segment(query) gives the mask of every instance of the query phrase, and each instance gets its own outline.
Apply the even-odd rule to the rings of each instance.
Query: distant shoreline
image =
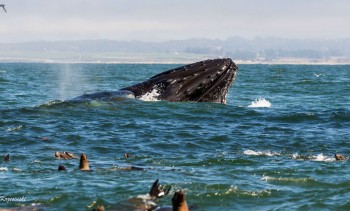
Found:
[[[304,65],[350,65],[350,38],[338,39],[297,39],[275,38],[264,38],[246,39],[238,37],[232,37],[226,40],[197,38],[180,40],[171,40],[159,42],[107,40],[102,39],[96,40],[37,41],[18,43],[0,43],[0,62],[26,62],[49,63],[95,63],[118,64],[187,64],[207,59],[230,57],[238,64],[277,64]]]

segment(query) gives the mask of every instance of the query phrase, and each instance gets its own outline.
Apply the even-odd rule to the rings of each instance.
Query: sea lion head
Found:
[[[89,165],[89,163],[86,155],[85,154],[81,154],[79,168],[81,170],[90,170]]]
[[[61,153],[57,151],[55,153],[55,157],[59,159],[61,158]]]
[[[58,171],[66,171],[66,169],[64,165],[60,164],[58,167]]]
[[[335,154],[335,159],[338,161],[346,160],[346,157],[343,155],[339,154]]]
[[[10,160],[10,154],[7,154],[4,158],[5,163],[6,162],[9,162]]]
[[[173,210],[176,211],[187,211],[189,210],[187,204],[184,193],[180,190],[180,191],[175,192],[173,198],[172,197],[172,202]]]

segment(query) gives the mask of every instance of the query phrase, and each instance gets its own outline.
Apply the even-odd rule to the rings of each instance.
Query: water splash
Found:
[[[293,153],[295,154],[292,154],[291,158],[297,160],[307,160],[311,161],[326,162],[330,162],[335,161],[337,160],[333,157],[335,156],[327,156],[321,153],[322,154],[312,155],[300,155],[297,153]]]
[[[161,101],[159,100],[158,99],[159,94],[160,96],[159,90],[155,88],[156,89],[154,89],[149,92],[148,92],[140,97],[139,99],[143,101]]]
[[[7,132],[19,131],[20,130],[23,128],[23,125],[17,125],[19,126],[9,128],[8,127]]]
[[[266,156],[274,156],[279,155],[281,154],[277,152],[267,151],[259,151],[249,150],[245,150],[243,153],[243,154],[248,155],[261,156],[259,155]]]
[[[252,104],[247,107],[260,108],[265,107],[269,108],[271,107],[271,103],[267,100],[263,98],[257,98],[256,100],[251,103]]]

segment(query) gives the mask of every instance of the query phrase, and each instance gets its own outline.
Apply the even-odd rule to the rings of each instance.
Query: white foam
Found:
[[[279,155],[281,154],[277,152],[265,151],[259,151],[249,150],[245,150],[243,153],[246,155],[251,155],[260,156],[258,155],[267,156],[272,156]]]
[[[322,74],[320,74],[314,73],[314,76],[318,77],[322,76],[322,77],[326,75]]]
[[[24,126],[20,125],[19,126],[11,128],[8,128],[7,131],[9,132],[21,130],[23,127]]]
[[[256,100],[251,103],[252,104],[247,107],[260,108],[265,107],[269,108],[271,107],[271,103],[267,100],[263,98],[257,98]]]
[[[299,153],[295,153],[293,154],[292,155],[292,159],[301,160],[317,161],[320,162],[329,162],[336,161],[336,159],[332,156],[333,157],[324,155],[321,153],[322,154],[312,155],[307,155],[305,156],[297,154]]]
[[[297,178],[289,177],[291,178],[285,177],[276,177],[264,176],[260,179],[266,181],[274,181],[291,182],[306,182],[310,180],[311,180],[313,179],[307,178]]]
[[[142,195],[137,195],[137,198],[144,200],[148,200],[152,199],[150,195],[148,194],[140,194]]]
[[[8,168],[6,167],[0,167],[0,171],[8,171]]]
[[[319,154],[313,157],[313,160],[316,161],[323,161],[327,162],[331,161],[335,161],[335,158],[334,157],[330,157],[326,156],[321,153],[322,154]]]
[[[154,88],[156,89],[154,89],[147,93],[141,96],[139,99],[143,101],[159,101],[158,98],[158,97],[160,94],[158,90],[159,89]]]

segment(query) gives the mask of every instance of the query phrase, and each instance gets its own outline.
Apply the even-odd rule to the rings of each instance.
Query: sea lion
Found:
[[[134,166],[129,166],[127,167],[116,168],[119,170],[130,171],[147,171],[143,168]]]
[[[86,155],[85,154],[81,154],[80,160],[79,169],[83,171],[88,171],[90,170],[89,165],[88,159]]]
[[[188,211],[189,209],[185,198],[185,194],[180,190],[180,191],[175,192],[173,197],[172,200],[173,211]]]
[[[67,152],[62,152],[62,153],[57,151],[55,152],[55,156],[57,159],[61,159],[62,158],[66,160],[69,159],[77,159],[77,155],[76,157],[73,153]]]
[[[105,211],[105,209],[103,205],[99,205],[94,209],[92,210],[94,211]]]
[[[7,154],[4,158],[5,163],[6,162],[9,162],[10,160],[10,154]]]
[[[150,190],[149,194],[151,197],[158,198],[162,197],[168,194],[171,188],[171,185],[165,192],[165,188],[158,183],[159,181],[159,179],[157,179],[153,184]]]
[[[176,191],[172,199],[172,206],[165,206],[154,210],[157,211],[189,211],[189,209],[185,198],[185,194],[180,190],[181,191]]]
[[[64,167],[61,163],[58,167],[58,171],[66,171],[65,165]]]
[[[341,161],[346,160],[346,156],[339,154],[335,154],[335,158],[337,161]]]

